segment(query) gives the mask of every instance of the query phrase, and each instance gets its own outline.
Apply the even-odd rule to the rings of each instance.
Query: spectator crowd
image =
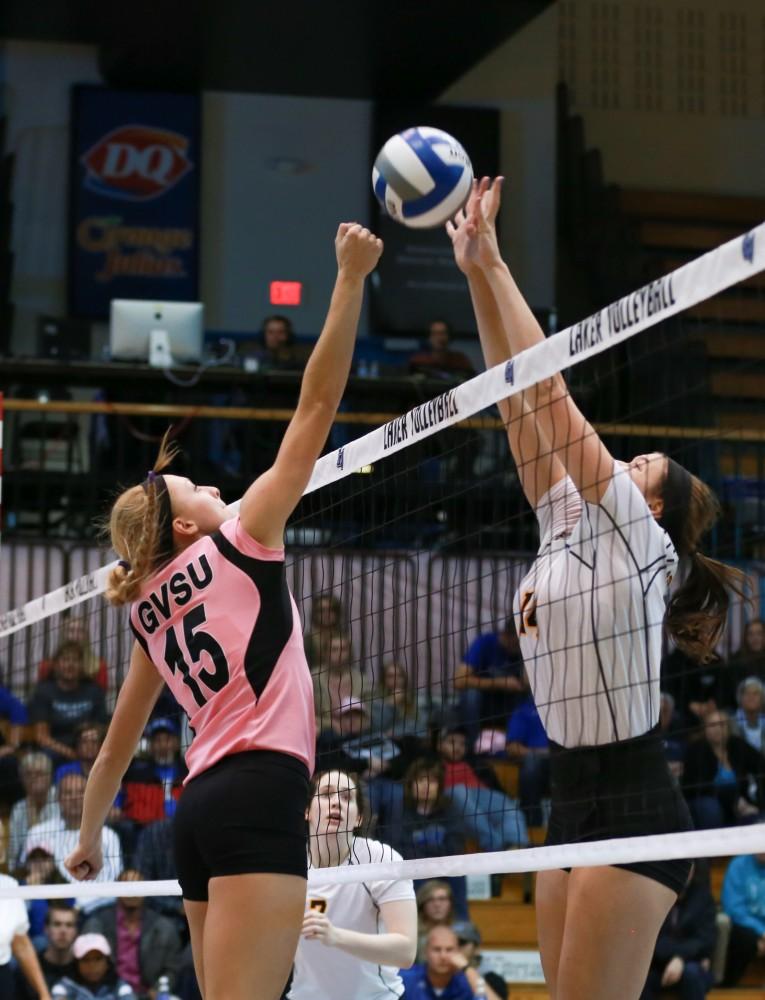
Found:
[[[406,859],[518,848],[540,841],[549,810],[548,742],[528,685],[512,618],[471,639],[455,671],[450,695],[441,698],[405,661],[391,658],[372,670],[356,657],[342,602],[326,592],[314,598],[304,642],[315,685],[318,767],[348,770],[360,775],[370,808],[365,823]],[[106,664],[90,644],[85,620],[70,618],[60,627],[60,646],[38,666],[37,680],[26,701],[0,687],[0,793],[7,874],[27,885],[71,883],[63,861],[77,841],[85,785],[108,726]],[[177,897],[78,899],[74,884],[70,900],[29,901],[13,926],[5,965],[14,970],[18,998],[112,996],[154,999],[161,979],[184,1000],[197,1000],[186,922]],[[761,822],[765,811],[765,631],[760,620],[747,624],[740,650],[729,660],[697,665],[675,651],[664,658],[660,725],[666,753],[699,829]],[[104,878],[122,882],[173,878],[172,819],[186,773],[182,752],[183,726],[172,703],[161,697],[103,829]],[[505,984],[475,963],[481,938],[471,920],[464,877],[417,883],[420,924],[418,963],[404,975],[406,996],[502,997]],[[643,1000],[675,987],[685,997],[704,997],[714,980],[713,959],[721,921],[710,891],[708,866],[699,860],[691,883],[673,908],[659,937]],[[721,898],[728,940],[724,982],[738,983],[752,959],[765,956],[765,854],[735,858],[727,869]]]

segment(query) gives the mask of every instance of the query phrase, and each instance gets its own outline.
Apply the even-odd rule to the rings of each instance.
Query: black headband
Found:
[[[684,529],[690,502],[692,477],[684,468],[672,459],[668,457],[668,469],[663,489],[663,510],[659,522],[669,535],[679,556],[683,556],[687,554],[684,538]]]
[[[150,471],[141,486],[147,493],[150,486],[154,485],[156,492],[159,511],[158,515],[159,531],[159,538],[155,558],[155,567],[159,567],[173,558],[174,554],[174,544],[172,522],[172,510],[170,496],[164,476]]]

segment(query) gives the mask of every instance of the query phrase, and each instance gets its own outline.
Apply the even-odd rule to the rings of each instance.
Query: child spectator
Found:
[[[439,759],[422,757],[414,761],[407,770],[404,780],[404,801],[400,829],[387,831],[389,836],[397,841],[391,844],[405,858],[423,858],[465,853],[465,827],[446,793],[444,785],[444,767]],[[454,898],[456,915],[461,919],[467,916],[466,888],[464,878],[449,878]],[[423,883],[420,879],[415,885],[416,890]]]
[[[512,847],[526,846],[528,842],[526,821],[517,801],[506,796],[503,792],[490,787],[479,776],[467,759],[468,748],[467,735],[463,728],[457,727],[442,733],[439,742],[439,750],[444,770],[444,788],[459,815],[466,831],[477,839],[479,848],[484,851],[497,851]]]

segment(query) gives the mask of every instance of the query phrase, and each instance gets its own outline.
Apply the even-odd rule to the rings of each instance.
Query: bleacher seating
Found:
[[[507,875],[503,878],[501,896],[489,900],[473,901],[470,905],[470,917],[481,932],[483,947],[487,949],[538,949],[535,908],[532,902],[524,902],[525,881],[523,875]],[[743,985],[735,989],[714,989],[707,996],[711,1000],[765,1000],[765,959],[751,966],[747,974]],[[546,987],[523,984],[511,984],[511,999],[542,1000],[549,997]],[[710,868],[710,880],[713,896],[719,902],[725,871],[730,858],[713,859]],[[531,841],[538,844],[543,836],[543,830],[531,829]]]

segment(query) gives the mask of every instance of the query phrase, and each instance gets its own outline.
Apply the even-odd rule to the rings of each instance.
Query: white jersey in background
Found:
[[[295,959],[292,983],[288,995],[289,1000],[370,1000],[390,1000],[403,994],[403,985],[397,969],[364,961],[338,949],[301,937]],[[323,911],[334,926],[368,934],[384,933],[386,929],[380,913],[381,905],[389,902],[415,899],[412,880],[388,880],[364,883],[330,884],[310,883],[306,906]],[[399,861],[402,857],[389,846],[375,840],[356,837],[349,857],[344,865]]]
[[[524,661],[536,704],[549,739],[565,747],[601,745],[643,735],[658,723],[662,627],[671,580],[677,565],[677,555],[667,533],[659,526],[626,469],[618,464],[600,504],[583,502],[569,476],[557,482],[539,501],[536,512],[540,528],[540,547],[534,563],[515,594],[514,613]]]

